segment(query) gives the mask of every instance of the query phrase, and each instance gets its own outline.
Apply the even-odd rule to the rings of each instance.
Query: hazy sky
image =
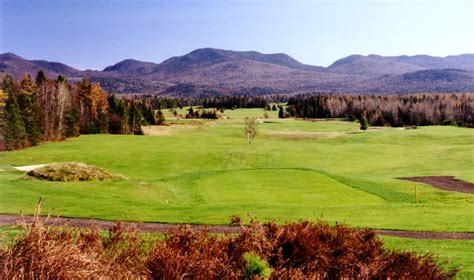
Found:
[[[266,53],[284,52],[307,64],[327,66],[335,60],[351,54],[411,55],[425,54],[442,56],[465,53],[474,53],[474,0],[400,0],[286,1],[257,0],[253,1],[204,0],[186,1],[158,1],[66,0],[62,1],[40,0],[33,1],[13,0],[0,0],[0,52],[13,52],[28,59],[42,59],[62,62],[80,69],[100,69],[127,58],[158,62],[175,55],[182,55],[198,48],[211,47],[235,50],[254,50]]]

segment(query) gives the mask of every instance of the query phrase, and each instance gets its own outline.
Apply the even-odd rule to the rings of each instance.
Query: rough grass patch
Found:
[[[43,167],[32,170],[26,174],[32,177],[43,180],[63,182],[76,181],[92,181],[97,180],[101,181],[106,180],[110,180],[123,178],[122,176],[114,175],[106,171],[99,167],[82,163],[70,162],[63,163],[52,163],[47,165]]]

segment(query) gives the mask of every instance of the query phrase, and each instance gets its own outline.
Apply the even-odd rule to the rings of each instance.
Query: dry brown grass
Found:
[[[67,226],[56,228],[44,226],[37,212],[33,223],[23,225],[26,230],[25,234],[15,240],[12,246],[0,253],[0,279],[87,279],[110,278],[147,278],[146,269],[142,266],[145,257],[144,252],[141,248],[142,241],[138,236],[137,231],[132,228],[125,228],[118,224],[110,229],[107,237],[101,237],[100,232],[97,227],[92,226],[86,229],[77,229]]]
[[[250,227],[242,228],[242,233],[238,234],[211,235],[204,231],[197,231],[185,226],[168,234],[162,239],[157,240],[151,248],[140,238],[136,229],[123,227],[120,223],[111,228],[106,236],[101,236],[98,228],[75,229],[67,226],[60,228],[45,227],[37,215],[32,224],[25,225],[26,233],[15,241],[10,247],[0,252],[0,279],[97,279],[101,278],[130,279],[244,279],[246,264],[244,256],[250,252],[269,265],[272,272],[270,279],[452,279],[457,271],[443,271],[432,255],[418,256],[408,252],[399,253],[385,250],[382,242],[372,230],[357,231],[342,225],[331,226],[322,222],[315,223],[303,222],[284,225],[253,223]],[[252,275],[251,279],[260,279]]]
[[[101,168],[94,166],[82,163],[68,162],[63,163],[52,163],[42,167],[30,171],[26,174],[37,179],[52,181],[61,181],[65,182],[70,181],[79,181],[106,180],[119,179],[124,177],[111,174]]]

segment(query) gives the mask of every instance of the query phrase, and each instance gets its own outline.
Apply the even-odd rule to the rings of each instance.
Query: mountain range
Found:
[[[466,54],[443,57],[437,57],[425,55],[407,56],[352,55],[338,60],[328,67],[315,66],[304,64],[284,53],[264,54],[253,51],[235,51],[207,48],[196,50],[182,56],[172,57],[160,63],[147,62],[131,59],[127,59],[107,67],[101,71],[93,70],[82,71],[61,63],[41,60],[28,60],[12,53],[0,54],[0,72],[7,73],[18,79],[26,72],[33,76],[42,69],[49,78],[55,78],[59,75],[64,75],[70,80],[86,78],[99,82],[107,91],[119,94],[151,94],[175,96],[203,96],[229,94],[289,94],[318,92],[341,93],[383,93],[438,92],[474,92],[474,54]]]

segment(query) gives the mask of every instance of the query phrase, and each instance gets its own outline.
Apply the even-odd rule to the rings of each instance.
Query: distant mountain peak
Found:
[[[160,64],[160,67],[166,71],[176,72],[180,72],[188,70],[197,65],[210,65],[233,61],[249,61],[272,64],[285,67],[296,70],[309,71],[322,71],[323,67],[307,65],[301,63],[285,53],[264,54],[256,51],[234,51],[212,48],[200,48],[182,56],[173,57]]]
[[[52,78],[56,78],[60,74],[68,76],[73,77],[80,75],[81,71],[78,70],[61,63],[57,62],[50,62],[42,60],[27,60],[11,52],[0,54],[0,69],[18,78],[22,76],[27,73],[33,76],[37,74],[38,71],[43,70],[46,74]]]
[[[103,69],[103,72],[114,72],[122,74],[133,75],[141,75],[148,74],[154,71],[155,67],[157,67],[158,64],[136,60],[134,59],[125,59],[111,66],[109,66]]]
[[[24,59],[19,56],[15,54],[10,52],[8,52],[0,54],[0,57],[2,60],[7,59]]]

